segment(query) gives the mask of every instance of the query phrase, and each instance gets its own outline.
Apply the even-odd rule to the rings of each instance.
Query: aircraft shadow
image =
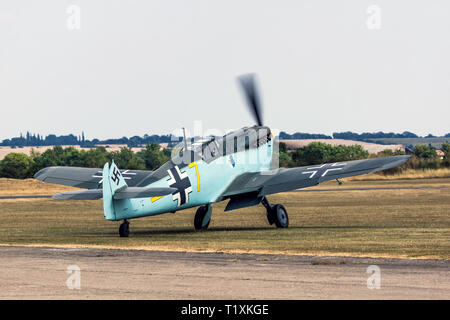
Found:
[[[151,230],[135,230],[131,229],[131,233],[135,235],[148,235],[181,234],[208,233],[228,231],[251,231],[274,230],[278,230],[272,226],[268,226],[266,227],[212,227],[205,231],[197,231],[192,228],[173,229]],[[301,226],[289,227],[288,230],[301,230],[324,229],[334,229],[338,230],[343,229],[373,229],[380,228],[380,226],[362,226],[354,225],[352,226]],[[383,226],[383,228],[398,228],[398,226]]]
[[[137,230],[133,231],[132,228],[130,233],[137,235],[144,235],[149,234],[147,235],[168,234],[185,234],[202,233],[200,232],[209,233],[213,232],[234,231],[248,231],[269,230],[273,228],[269,226],[267,227],[215,227],[217,228],[212,227],[205,231],[197,231],[192,228],[175,229],[153,230]]]

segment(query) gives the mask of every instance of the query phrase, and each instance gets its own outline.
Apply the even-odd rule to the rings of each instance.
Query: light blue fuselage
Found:
[[[114,211],[114,215],[104,216],[109,220],[116,220],[129,219],[160,214],[212,203],[219,201],[223,193],[236,177],[247,172],[259,172],[268,170],[271,164],[274,140],[271,140],[266,143],[257,147],[222,156],[208,163],[203,160],[198,160],[187,166],[180,167],[181,173],[186,172],[191,185],[191,191],[186,198],[186,203],[179,205],[179,199],[174,199],[174,195],[170,194],[159,198],[142,198],[134,199],[112,200],[112,206]],[[170,176],[168,171],[167,176],[146,186],[148,187],[169,187]]]

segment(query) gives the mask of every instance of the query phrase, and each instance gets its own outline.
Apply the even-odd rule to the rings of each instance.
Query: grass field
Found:
[[[445,178],[450,178],[450,168],[440,168],[438,169],[408,169],[404,171],[397,173],[385,175],[383,172],[374,173],[358,176],[347,178],[347,181],[361,181],[384,180],[394,180],[417,179]]]
[[[374,190],[311,192],[293,192],[270,196],[271,203],[283,203],[289,212],[290,224],[289,229],[277,229],[267,224],[264,207],[260,206],[229,212],[223,212],[226,203],[215,204],[210,229],[204,232],[194,232],[193,227],[194,209],[152,217],[131,220],[131,238],[118,238],[118,222],[104,221],[101,201],[56,201],[49,199],[0,200],[0,245],[35,245],[96,246],[114,248],[209,251],[216,252],[253,252],[353,256],[424,258],[450,259],[450,179],[417,179],[410,180],[349,181],[338,187],[336,182],[325,183],[310,189],[343,188],[426,187],[424,189]],[[24,180],[0,179],[0,195],[47,194],[68,190],[69,188],[45,184],[34,180]]]

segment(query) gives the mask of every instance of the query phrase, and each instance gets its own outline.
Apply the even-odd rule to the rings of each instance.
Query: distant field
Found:
[[[430,144],[434,147],[439,149],[441,147],[442,143],[446,142],[450,143],[450,138],[387,138],[381,139],[377,138],[375,139],[370,139],[368,140],[375,142],[373,143],[392,144],[413,145],[413,146],[419,144],[423,144],[427,145]]]
[[[119,222],[104,221],[101,201],[87,201],[69,202],[46,199],[0,200],[0,244],[82,246],[95,246],[115,248],[227,252],[253,252],[353,256],[428,258],[450,259],[450,179],[418,179],[414,180],[372,181],[346,181],[342,187],[330,182],[319,185],[316,189],[343,188],[426,187],[419,189],[307,192],[296,192],[273,195],[268,199],[273,203],[283,203],[289,212],[291,228],[280,230],[268,225],[263,207],[259,206],[223,213],[225,203],[215,204],[210,229],[205,232],[195,232],[192,226],[195,208],[171,214],[132,220],[130,238],[124,239],[117,236]],[[38,194],[55,193],[69,188],[45,184],[32,180],[0,179],[0,195],[30,194],[30,189]]]

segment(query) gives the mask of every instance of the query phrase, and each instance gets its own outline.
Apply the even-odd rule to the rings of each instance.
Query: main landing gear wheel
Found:
[[[289,220],[287,212],[284,206],[280,204],[270,205],[270,204],[266,198],[265,197],[262,199],[262,203],[266,209],[267,213],[267,218],[270,225],[275,224],[277,228],[288,228],[289,224]]]
[[[125,221],[120,225],[119,229],[119,233],[120,237],[128,237],[129,235],[129,222],[127,220],[123,220]]]
[[[198,208],[196,212],[194,220],[194,224],[195,230],[205,230],[208,228],[211,218],[212,210],[212,206],[210,205],[206,205]]]

